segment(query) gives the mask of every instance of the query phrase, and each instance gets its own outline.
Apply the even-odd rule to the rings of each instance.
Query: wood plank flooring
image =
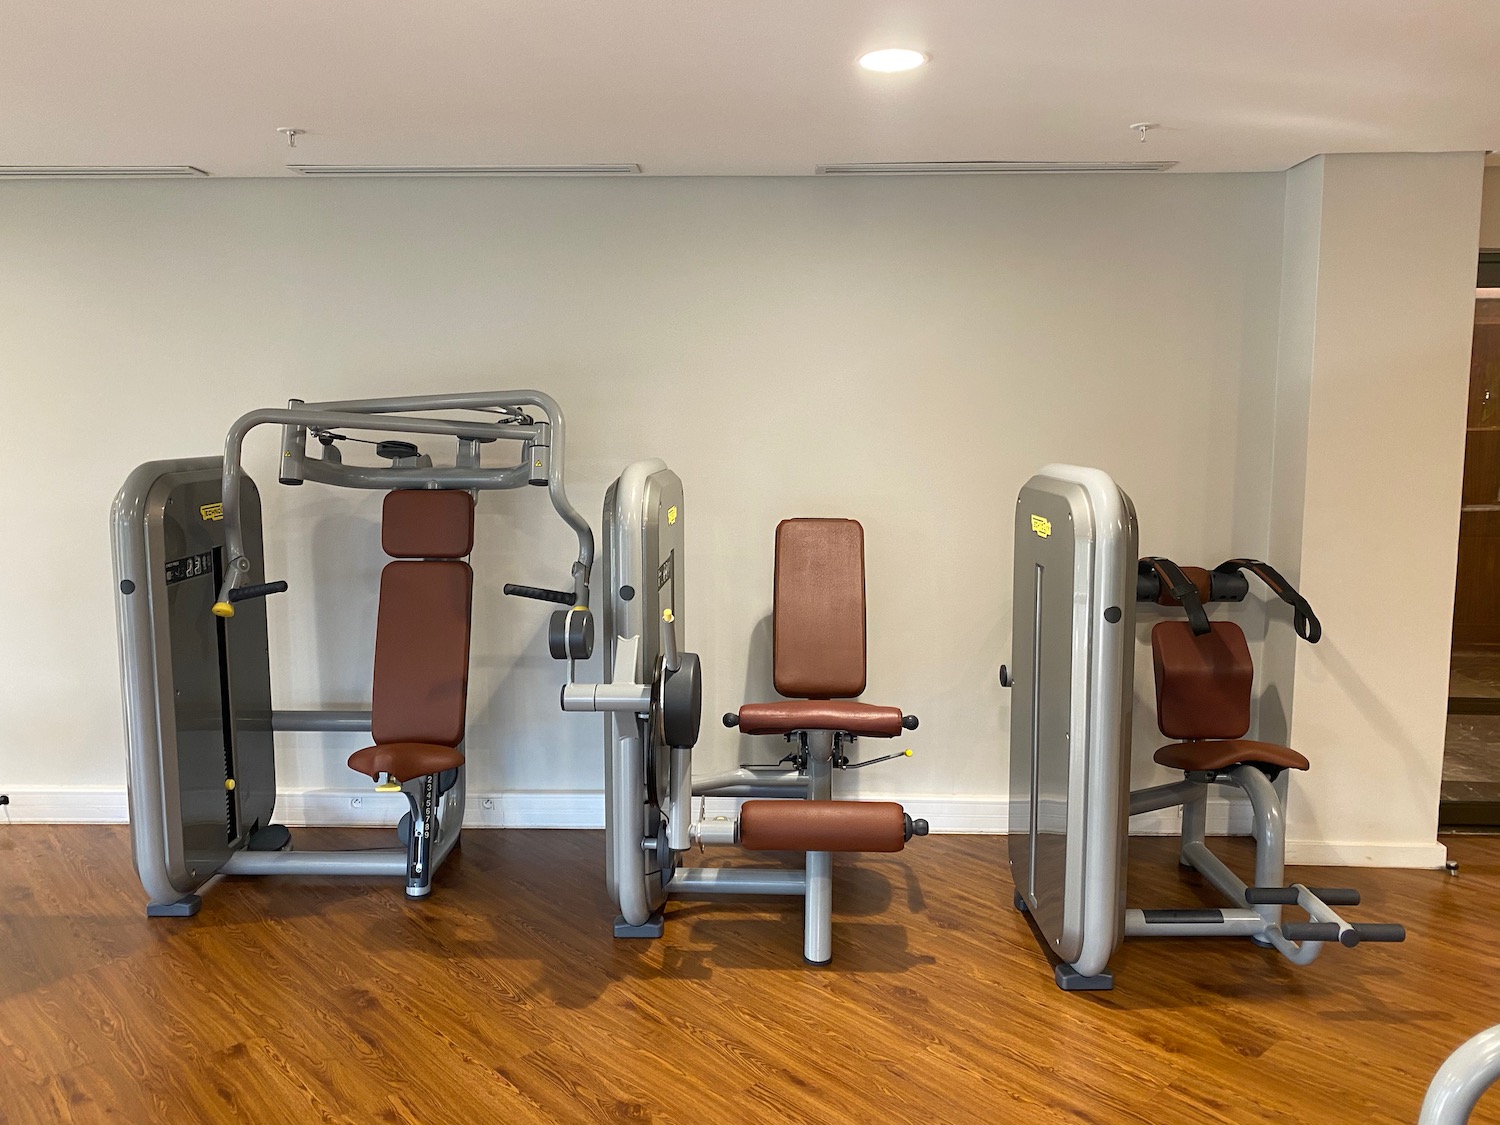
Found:
[[[1329,950],[1302,969],[1244,941],[1132,941],[1116,957],[1113,993],[1061,994],[1024,918],[1012,911],[1003,837],[928,837],[895,856],[850,857],[835,864],[835,962],[822,969],[801,962],[800,902],[759,899],[673,905],[663,941],[614,941],[599,832],[468,831],[427,902],[407,903],[395,881],[232,879],[210,886],[198,918],[146,920],[124,827],[0,827],[0,1122],[271,1123],[659,1122],[668,1125],[777,1122],[868,1123],[1413,1123],[1430,1074],[1461,1040],[1500,1019],[1500,838],[1449,837],[1462,873],[1296,869],[1312,885],[1356,884],[1366,892],[1360,919],[1407,923],[1406,944]],[[1132,843],[1131,902],[1151,906],[1217,904],[1177,869],[1169,840]],[[328,829],[298,833],[301,846],[384,846],[388,833]],[[1483,1101],[1474,1121],[1500,1123],[1500,1091]],[[1249,850],[1237,840],[1224,853],[1244,860]]]

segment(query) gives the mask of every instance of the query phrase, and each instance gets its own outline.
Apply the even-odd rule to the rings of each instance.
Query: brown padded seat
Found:
[[[792,700],[744,705],[739,709],[739,730],[746,734],[784,734],[802,730],[839,731],[874,737],[897,737],[904,732],[901,709],[844,700]]]
[[[807,800],[747,800],[741,807],[739,819],[740,844],[748,850],[785,851],[845,851],[894,852],[905,847],[905,817],[903,807],[896,802]]]
[[[879,737],[896,737],[903,732],[901,709],[851,701],[866,688],[866,655],[863,529],[857,521],[846,519],[800,518],[781,521],[777,526],[773,622],[773,680],[776,691],[794,699],[741,706],[738,727],[748,735],[786,734],[798,731],[832,731]]]
[[[1249,729],[1253,666],[1243,631],[1231,622],[1212,622],[1210,634],[1195,636],[1187,622],[1174,621],[1156,624],[1151,635],[1156,686],[1158,723],[1161,733],[1184,741],[1161,747],[1153,757],[1158,764],[1187,771],[1215,771],[1246,763],[1301,770],[1310,768],[1306,757],[1285,746],[1241,738]]]
[[[1241,739],[1182,741],[1164,746],[1154,753],[1154,761],[1161,765],[1186,771],[1219,771],[1241,764],[1262,764],[1280,768],[1307,770],[1310,764],[1302,754],[1288,747],[1258,741]]]
[[[399,742],[368,747],[355,752],[349,759],[349,767],[374,778],[385,772],[400,782],[453,769],[463,764],[465,755],[454,747],[423,743]]]
[[[448,490],[402,490],[389,493],[385,500],[383,538],[387,552],[415,557],[388,563],[381,576],[372,695],[372,734],[376,744],[350,756],[349,767],[375,778],[383,772],[403,781],[454,768],[464,760],[458,745],[464,740],[472,597],[472,571],[467,563],[447,556],[467,554],[472,547],[473,499],[467,492]]]

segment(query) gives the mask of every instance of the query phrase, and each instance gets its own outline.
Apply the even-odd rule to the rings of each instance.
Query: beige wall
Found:
[[[1311,862],[1437,865],[1443,854],[1435,839],[1443,744],[1473,299],[1473,269],[1483,156],[1476,154],[1326,155],[1289,173],[1277,408],[1276,485],[1272,514],[1271,551],[1313,600],[1327,633],[1317,646],[1294,644],[1284,633],[1268,645],[1267,668],[1289,712],[1290,742],[1309,756],[1315,772],[1292,777],[1288,820],[1291,858]]]
[[[284,400],[534,385],[556,394],[569,413],[572,497],[595,523],[606,484],[630,459],[660,454],[684,477],[690,509],[687,642],[704,656],[709,718],[765,690],[773,524],[789,514],[850,515],[864,521],[869,545],[870,700],[895,702],[922,717],[912,760],[840,779],[853,791],[907,795],[944,828],[1003,827],[1008,713],[994,670],[1010,653],[1010,515],[1017,488],[1043,462],[1069,460],[1108,468],[1137,502],[1143,549],[1197,562],[1308,547],[1274,533],[1296,431],[1331,434],[1324,459],[1342,458],[1339,385],[1302,410],[1282,375],[1307,339],[1369,326],[1321,319],[1320,240],[1330,212],[1293,208],[1284,175],[960,179],[135,183],[6,185],[0,189],[0,375],[13,411],[0,520],[19,546],[1,555],[0,769],[18,819],[39,808],[119,810],[123,776],[106,520],[109,498],[139,461],[215,452],[235,415]],[[556,709],[562,669],[545,655],[545,609],[499,596],[502,582],[562,583],[571,537],[535,491],[485,496],[480,504],[469,789],[537,822],[586,823],[598,816],[603,724]],[[271,525],[268,571],[293,583],[273,604],[273,670],[280,706],[357,705],[367,698],[378,547],[378,497],[274,486],[272,437],[253,440],[248,461],[263,482]],[[1406,844],[1416,821],[1383,822],[1346,799],[1355,746],[1297,784],[1308,840]],[[1382,568],[1346,606],[1329,586],[1360,558],[1328,539],[1304,580],[1360,671],[1391,663],[1389,634],[1353,639],[1349,614],[1387,618],[1392,576]],[[280,755],[284,784],[294,795],[368,792],[341,764],[358,740],[305,738]],[[1444,292],[1454,206],[1444,203],[1427,228],[1400,235],[1401,252],[1422,255],[1422,235],[1440,246],[1416,271]],[[710,720],[697,757],[702,772],[775,750],[742,743]],[[1452,493],[1446,454],[1397,490],[1402,505]],[[1138,688],[1137,780],[1154,777],[1148,658]],[[1308,691],[1300,665],[1261,679],[1274,704],[1295,685],[1298,723]],[[1375,401],[1394,416],[1402,412],[1403,372],[1381,361]],[[1447,391],[1421,406],[1421,440],[1446,441]],[[1417,771],[1430,776],[1442,747],[1424,716]],[[1255,604],[1217,610],[1247,622],[1258,646],[1266,616]],[[1428,533],[1386,523],[1393,546]],[[1418,675],[1426,708],[1440,661]]]
[[[1282,199],[1280,175],[837,181],[808,179],[7,185],[0,200],[0,371],[12,409],[9,461],[30,470],[0,477],[4,524],[25,546],[1,555],[5,664],[0,700],[6,786],[120,786],[123,780],[106,519],[108,502],[131,467],[148,458],[213,453],[238,413],[287,399],[535,385],[554,393],[569,413],[574,502],[596,522],[605,485],[630,459],[661,454],[683,477],[691,510],[687,641],[704,655],[710,718],[765,690],[773,526],[799,513],[857,516],[868,531],[871,701],[891,700],[922,717],[913,759],[840,779],[871,791],[935,795],[979,826],[998,827],[1005,787],[1007,701],[994,676],[1010,645],[1010,514],[1018,488],[1039,465],[1059,459],[1107,466],[1136,499],[1151,549],[1196,560],[1264,550],[1265,482],[1234,473],[1261,457],[1274,358]],[[483,497],[480,510],[470,792],[587,794],[601,788],[601,722],[557,711],[561,667],[545,655],[545,608],[500,596],[503,581],[560,584],[571,556],[570,536],[536,491]],[[274,677],[284,707],[366,699],[378,552],[377,497],[273,485],[273,435],[263,433],[249,451],[274,523],[267,570],[292,581],[291,593],[273,600]],[[368,789],[342,763],[357,741],[309,739],[281,760],[288,787]],[[745,746],[711,720],[697,759],[703,771],[779,750]]]

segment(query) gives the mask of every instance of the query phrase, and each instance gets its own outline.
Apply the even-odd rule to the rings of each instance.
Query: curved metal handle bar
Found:
[[[553,458],[547,488],[552,506],[577,535],[579,554],[572,568],[576,604],[586,604],[589,576],[594,556],[593,530],[568,500],[565,489],[565,423],[560,405],[550,396],[533,389],[313,403],[286,409],[259,409],[239,417],[226,435],[221,490],[228,562],[218,601],[224,602],[249,568],[244,553],[238,501],[243,440],[252,428],[266,425],[432,434],[463,439],[527,440],[548,435]],[[404,411],[480,409],[498,406],[535,406],[548,413],[548,427],[403,416]],[[447,487],[491,489],[517,487],[526,481],[526,468],[515,466],[494,470],[456,468],[424,470],[424,476]],[[348,487],[379,488],[392,483],[385,470],[350,467],[337,471],[309,461],[307,480]]]
[[[1440,1068],[1432,1080],[1421,1107],[1418,1125],[1461,1125],[1469,1120],[1469,1116],[1482,1095],[1500,1076],[1500,1025],[1476,1035],[1458,1048]]]

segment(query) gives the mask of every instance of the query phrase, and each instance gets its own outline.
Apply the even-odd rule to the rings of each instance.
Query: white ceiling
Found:
[[[721,0],[0,0],[0,164],[193,164],[219,176],[278,176],[286,163],[472,164],[639,163],[647,174],[808,174],[819,163],[922,160],[1179,160],[1181,171],[1284,169],[1318,152],[1500,149],[1500,0]],[[906,75],[865,74],[853,62],[864,50],[907,45],[932,53],[931,65]],[[280,125],[307,129],[294,154],[274,131]],[[1140,120],[1163,124],[1141,145],[1127,127]]]

